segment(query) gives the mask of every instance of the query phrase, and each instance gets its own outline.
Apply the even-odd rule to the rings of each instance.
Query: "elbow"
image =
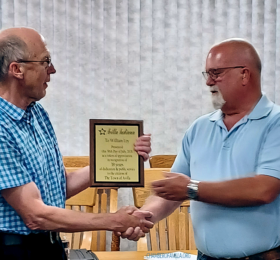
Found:
[[[257,202],[258,205],[268,204],[273,202],[277,197],[278,194],[276,195],[268,191],[266,191],[262,193],[259,194],[262,196],[258,197]]]
[[[276,198],[276,196],[267,196],[267,197],[263,199],[263,204],[268,204],[273,202]]]
[[[24,216],[23,219],[24,222],[27,227],[31,230],[44,230],[45,222],[44,213],[42,212],[30,212]]]

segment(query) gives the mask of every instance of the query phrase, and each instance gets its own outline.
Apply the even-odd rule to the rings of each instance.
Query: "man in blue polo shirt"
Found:
[[[151,216],[150,212],[139,211],[134,207],[125,207],[112,214],[95,214],[79,212],[64,209],[66,199],[90,186],[89,166],[66,175],[65,170],[54,131],[47,113],[37,101],[45,96],[50,76],[56,72],[51,60],[44,38],[37,32],[30,28],[11,28],[0,32],[0,170],[0,259],[7,260],[58,260],[67,259],[59,237],[57,231],[72,232],[91,230],[103,230],[124,231],[131,225],[145,232],[154,225],[144,218]],[[138,138],[135,144],[135,150],[146,159],[150,150],[150,136],[143,136]]]
[[[280,259],[280,195],[280,107],[271,102],[261,91],[261,62],[257,53],[251,44],[241,39],[230,39],[214,46],[208,54],[206,61],[206,72],[203,73],[212,96],[212,103],[217,110],[196,120],[187,131],[183,139],[181,149],[172,167],[171,172],[166,174],[166,179],[157,181],[152,184],[155,194],[142,208],[153,212],[152,222],[156,222],[165,217],[172,212],[180,205],[182,200],[192,199],[190,209],[194,232],[196,245],[199,251],[198,259],[208,260],[225,258],[256,259]],[[121,236],[136,239],[138,234],[130,229]]]

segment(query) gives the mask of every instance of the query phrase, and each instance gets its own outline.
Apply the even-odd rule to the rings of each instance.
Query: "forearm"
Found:
[[[262,175],[258,175],[253,177],[239,179],[220,182],[200,182],[199,185],[198,200],[204,202],[221,205],[232,207],[253,206],[269,203],[276,199],[279,193],[280,189],[280,180],[273,177]]]
[[[28,228],[32,230],[49,230],[63,232],[76,232],[80,231],[101,230],[113,230],[112,222],[114,217],[113,214],[99,214],[87,213],[70,210],[49,206],[44,205],[40,205],[37,211],[33,211],[29,214],[24,214],[24,221]]]
[[[24,185],[8,189],[2,190],[1,192],[4,198],[16,211],[23,220],[26,226],[32,230],[52,230],[68,232],[95,230],[107,230],[123,232],[129,227],[141,226],[142,224],[139,218],[132,216],[133,212],[138,209],[134,207],[123,207],[115,213],[101,214],[86,213],[63,209],[56,207],[44,204],[39,190],[34,182],[31,182]]]
[[[88,166],[73,172],[67,173],[66,174],[66,187],[67,199],[73,196],[82,191],[90,186],[90,177],[89,166]]]
[[[34,212],[34,211],[30,214],[26,214],[24,217],[24,221],[29,228],[33,230],[50,230],[64,232],[73,232],[95,230],[112,230],[112,227],[110,225],[112,218],[112,214],[96,214],[80,212],[71,210],[63,209],[44,205],[40,211]]]
[[[153,213],[153,217],[149,219],[151,222],[155,223],[166,217],[172,213],[175,209],[181,205],[182,201],[179,202],[177,201],[166,200],[162,198],[157,196],[151,195],[152,196],[148,197],[145,203],[141,209],[142,210],[144,210],[149,211]]]

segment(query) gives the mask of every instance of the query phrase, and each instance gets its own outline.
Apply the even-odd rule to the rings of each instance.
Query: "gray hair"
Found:
[[[5,80],[8,74],[9,69],[9,65],[14,61],[17,61],[21,59],[25,59],[29,52],[28,51],[28,47],[26,43],[21,39],[17,36],[11,35],[12,36],[7,36],[0,40],[0,82],[6,81]]]

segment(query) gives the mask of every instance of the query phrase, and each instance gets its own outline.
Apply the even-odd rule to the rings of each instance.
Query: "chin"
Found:
[[[218,109],[220,109],[225,105],[226,101],[224,100],[222,95],[218,92],[218,94],[216,95],[212,95],[212,103],[213,107],[217,110]]]
[[[218,103],[212,102],[212,104],[214,108],[214,109],[219,110],[217,109],[222,109],[225,103],[220,104],[222,103]]]
[[[36,101],[38,101],[45,97],[46,95],[46,91],[44,91],[40,96],[39,94],[36,98]]]

